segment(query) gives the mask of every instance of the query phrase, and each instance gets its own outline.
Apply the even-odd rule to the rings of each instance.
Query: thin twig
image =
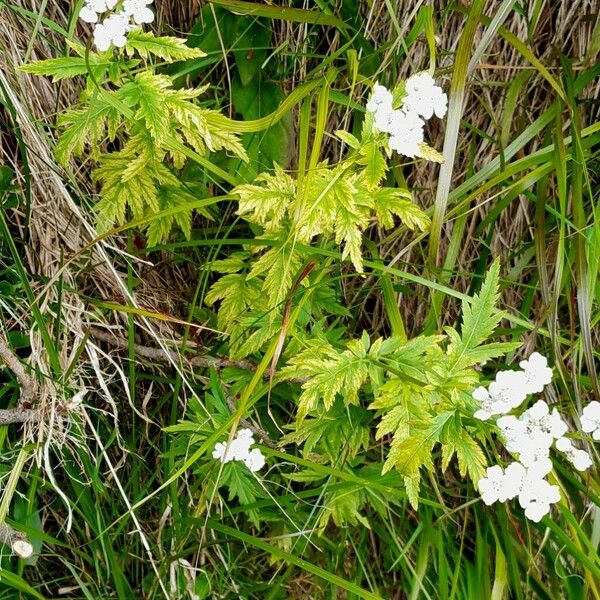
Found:
[[[20,423],[33,422],[41,420],[41,411],[34,409],[27,409],[16,406],[18,407],[7,409],[0,409],[0,426],[16,423]]]
[[[206,356],[183,356],[174,351],[165,352],[162,348],[156,348],[140,345],[142,344],[133,344],[134,351],[137,356],[150,359],[156,362],[169,363],[182,361],[186,365],[197,368],[207,368],[214,367],[218,369],[228,368],[235,368],[252,371],[256,371],[257,366],[254,362],[243,359],[235,360]],[[124,350],[129,350],[129,343],[127,339],[114,334],[108,331],[95,327],[91,327],[89,332],[92,337],[105,342],[117,348]],[[306,382],[307,378],[286,378],[287,381],[301,384]],[[270,370],[264,373],[265,378],[270,376]]]
[[[162,349],[149,347],[138,344],[134,344],[134,348],[135,354],[141,357],[148,358],[158,362],[168,362],[182,360],[187,364],[194,367],[201,368],[215,367],[217,368],[234,367],[253,371],[257,368],[256,364],[246,360],[233,360],[206,356],[182,357],[174,351],[168,357]],[[120,349],[124,350],[129,348],[129,344],[126,339],[115,335],[110,332],[94,327],[90,328],[90,335],[95,338],[106,342]],[[245,419],[241,419],[240,423],[255,433],[267,446],[275,448],[276,444],[272,441],[264,430]],[[228,406],[233,413],[236,409],[233,398],[227,398]]]
[[[33,547],[24,533],[15,530],[9,525],[3,522],[0,526],[0,543],[1,543],[11,548],[12,553],[22,559],[27,559],[33,555]]]
[[[276,443],[271,440],[267,432],[261,428],[255,425],[246,419],[241,418],[239,422],[244,427],[250,429],[253,433],[259,437],[264,444],[269,447],[275,449],[278,447]],[[228,396],[226,400],[229,408],[232,413],[236,412],[237,408],[235,404],[235,399],[229,396]]]
[[[161,348],[153,348],[134,343],[134,350],[136,355],[156,361],[161,362],[167,362],[183,360],[188,365],[199,368],[207,368],[214,367],[219,369],[230,367],[253,371],[257,368],[255,363],[244,359],[238,360],[233,360],[208,356],[196,356],[188,357],[182,356],[173,350],[168,356]],[[90,335],[99,340],[104,341],[120,349],[125,350],[129,348],[129,344],[128,340],[112,333],[95,327],[90,328]]]
[[[13,371],[20,385],[20,398],[19,403],[20,407],[30,405],[35,396],[37,388],[37,383],[34,377],[29,374],[19,359],[10,348],[6,339],[0,335],[0,356],[6,364],[9,369]]]

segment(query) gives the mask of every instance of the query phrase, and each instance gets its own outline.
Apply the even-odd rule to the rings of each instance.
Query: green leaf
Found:
[[[476,484],[481,478],[485,476],[487,461],[482,449],[477,442],[460,423],[455,421],[445,432],[442,441],[442,469],[446,469],[454,454],[458,457],[459,472],[462,477],[469,476],[472,481]]]
[[[158,218],[151,221],[147,231],[148,235],[148,245],[153,246],[165,240],[169,235],[175,222],[179,227],[187,239],[190,239],[191,233],[191,224],[193,211],[181,211],[174,214]],[[163,186],[158,191],[158,195],[160,210],[164,210],[176,206],[181,206],[199,199],[194,195],[187,191],[182,187],[170,186]],[[208,219],[212,221],[213,217],[206,208],[201,208],[196,211]]]
[[[143,120],[152,137],[158,145],[163,143],[170,131],[170,117],[168,107],[165,101],[166,92],[172,85],[171,79],[164,75],[158,75],[148,71],[142,71],[136,75],[134,81],[125,84],[120,91],[120,96],[138,107],[134,118]]]
[[[449,348],[450,364],[450,370],[460,370],[477,362],[480,353],[470,353],[486,340],[491,337],[503,314],[495,308],[499,297],[499,275],[500,263],[496,258],[489,270],[479,293],[474,296],[471,302],[462,302],[462,328],[459,342],[451,344]]]
[[[394,219],[394,215],[399,217],[404,224],[411,230],[417,229],[424,232],[430,225],[430,219],[422,209],[412,202],[412,194],[407,190],[396,188],[388,188],[384,187],[378,189],[372,193],[374,201],[374,207],[378,218],[382,226],[389,229],[395,226]]]
[[[268,231],[278,229],[281,225],[286,215],[288,209],[296,197],[296,187],[295,182],[279,165],[275,165],[273,175],[265,173],[258,176],[255,181],[264,185],[249,184],[236,187],[232,193],[239,196],[239,203],[238,214],[243,216],[248,221],[261,225]]]
[[[233,273],[224,276],[217,280],[206,295],[205,300],[206,304],[212,306],[216,301],[221,301],[218,316],[218,326],[221,328],[226,328],[241,317],[252,304],[253,297],[261,294],[260,283],[255,281],[253,282],[248,282],[246,274],[241,274]]]
[[[346,345],[347,349],[342,352],[336,350],[326,342],[320,341],[311,344],[308,349],[291,358],[281,374],[283,378],[308,377],[308,381],[302,384],[302,392],[299,399],[298,414],[298,421],[302,421],[309,412],[317,408],[321,399],[327,411],[334,405],[337,393],[341,395],[345,404],[358,404],[358,392],[367,379],[370,361],[367,350],[362,340],[351,340]]]
[[[378,146],[375,142],[370,142],[361,146],[360,153],[360,160],[357,162],[365,167],[364,174],[367,185],[370,190],[376,189],[380,184],[384,177],[387,170],[387,164],[385,159]]]
[[[453,411],[443,411],[425,422],[421,422],[411,427],[409,436],[398,440],[396,436],[392,441],[391,447],[383,469],[384,473],[395,467],[404,477],[414,477],[418,474],[421,467],[432,468],[432,451],[435,444],[439,442],[444,425],[453,415]]]
[[[239,461],[232,461],[223,465],[220,481],[218,485],[227,487],[229,493],[228,498],[229,501],[237,499],[242,506],[254,503],[256,500],[264,495],[259,485],[256,481],[251,471],[247,468],[245,464]],[[245,510],[246,514],[255,525],[260,524],[257,510]]]
[[[184,60],[203,57],[207,55],[198,48],[191,48],[187,46],[185,40],[180,38],[165,36],[156,37],[152,32],[145,32],[140,29],[136,29],[129,32],[127,36],[126,52],[131,55],[136,52],[143,58],[148,58],[151,54],[169,62]]]
[[[58,120],[58,125],[65,128],[60,136],[55,148],[55,155],[60,163],[66,164],[71,156],[79,156],[83,154],[86,144],[94,148],[106,137],[108,130],[114,134],[118,128],[121,117],[110,101],[110,97],[103,95],[98,97],[92,97],[85,109],[73,109],[66,112]]]
[[[52,81],[55,82],[65,79],[88,74],[88,66],[85,57],[61,57],[42,60],[26,65],[21,65],[20,70],[37,75],[52,76]],[[110,57],[109,53],[98,54],[91,52],[89,55],[89,64],[93,72],[96,77],[100,76],[103,70],[107,69],[111,63]]]
[[[236,66],[242,85],[246,86],[254,82],[256,83],[260,76],[262,67],[267,57],[268,50],[271,44],[271,29],[262,22],[256,19],[240,18],[238,33],[233,48],[233,53]]]
[[[255,262],[249,274],[248,279],[264,275],[262,290],[267,295],[269,308],[274,308],[285,300],[302,265],[302,259],[300,253],[295,251],[291,243],[284,243],[269,250]]]
[[[412,507],[417,511],[419,504],[419,497],[420,483],[421,479],[419,474],[412,476],[407,476],[403,477],[403,481],[409,501]]]
[[[336,130],[335,135],[350,147],[357,150],[360,146],[360,142],[355,136],[348,132],[344,130]]]
[[[443,155],[439,152],[425,143],[420,143],[418,156],[427,160],[433,162],[441,164],[445,162]]]
[[[342,489],[333,491],[325,494],[322,513],[319,519],[319,526],[323,531],[331,518],[337,527],[343,527],[349,525],[355,526],[360,523],[369,530],[370,528],[368,521],[360,512],[366,504],[366,493],[363,486],[354,485],[351,487],[346,487]]]
[[[345,455],[349,461],[356,456],[362,449],[367,451],[369,443],[369,429],[367,424],[370,419],[370,415],[364,408],[356,406],[346,406],[342,400],[338,398],[331,409],[313,418],[307,418],[290,433],[285,436],[283,444],[290,443],[303,444],[303,454],[308,457],[314,452],[325,454],[332,463],[336,463],[339,458],[340,448],[344,448]]]
[[[361,250],[362,242],[362,231],[368,224],[368,212],[356,202],[355,189],[349,184],[342,180],[338,180],[333,187],[335,199],[335,218],[334,223],[336,244],[343,243],[342,260],[349,256],[357,272],[363,273],[363,263]]]

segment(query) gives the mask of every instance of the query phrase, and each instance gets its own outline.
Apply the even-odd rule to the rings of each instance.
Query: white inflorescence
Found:
[[[253,472],[259,471],[265,464],[265,458],[260,449],[250,449],[255,442],[251,429],[242,429],[237,432],[237,437],[230,442],[220,442],[216,444],[212,454],[213,458],[225,463],[235,460],[241,461]]]
[[[127,42],[126,34],[132,29],[142,24],[154,22],[154,14],[147,5],[152,4],[153,0],[125,0],[121,9],[117,13],[109,14],[100,22],[101,16],[114,9],[118,2],[117,0],[86,0],[79,14],[80,19],[88,23],[94,24],[93,38],[96,48],[100,51],[106,51],[112,46],[122,48]]]
[[[587,451],[574,447],[570,439],[565,436],[569,429],[555,407],[552,411],[544,400],[539,400],[518,416],[507,414],[521,405],[528,395],[541,392],[552,379],[552,372],[545,357],[536,352],[526,360],[520,362],[521,371],[512,370],[499,372],[488,388],[480,386],[471,393],[478,406],[473,416],[484,421],[499,415],[496,423],[503,437],[506,449],[519,459],[503,469],[497,465],[487,468],[487,475],[478,482],[479,491],[485,504],[489,505],[497,501],[503,502],[517,497],[526,517],[538,523],[550,510],[550,506],[560,500],[559,488],[544,479],[552,470],[550,451],[553,444],[558,451],[562,452],[578,471],[584,471],[592,466],[592,461]],[[600,402],[593,402],[584,409],[581,421],[583,431],[594,432],[595,439],[600,439]]]
[[[584,432],[591,433],[594,440],[600,440],[600,402],[596,401],[591,401],[583,410],[581,418],[581,427]]]
[[[447,97],[442,88],[436,85],[434,79],[429,73],[424,72],[411,76],[406,83],[406,94],[402,100],[402,105],[400,109],[393,109],[393,95],[388,89],[378,83],[374,85],[373,91],[366,106],[367,111],[373,113],[375,128],[380,131],[389,134],[389,145],[392,150],[409,157],[414,157],[420,155],[420,145],[424,140],[424,120],[432,117],[434,113],[441,119],[445,116],[447,108]]]

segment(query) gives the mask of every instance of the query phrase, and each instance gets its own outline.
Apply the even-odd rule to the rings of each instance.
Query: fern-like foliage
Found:
[[[421,469],[433,469],[435,449],[441,445],[443,469],[448,466],[453,457],[457,457],[459,473],[477,482],[484,472],[486,460],[477,437],[477,421],[472,418],[473,408],[470,392],[477,384],[479,376],[473,366],[481,361],[501,355],[515,348],[517,344],[487,341],[492,337],[503,313],[495,308],[499,294],[499,264],[496,260],[490,269],[479,294],[464,302],[461,332],[448,328],[447,335],[421,336],[406,342],[397,338],[378,339],[371,344],[366,334],[340,348],[322,339],[309,343],[306,349],[292,357],[281,374],[283,378],[301,378],[305,380],[298,401],[296,431],[289,439],[300,442],[310,440],[312,431],[320,421],[325,424],[339,402],[354,407],[368,406],[379,418],[375,439],[388,440],[389,447],[382,472],[394,469],[404,478],[406,492],[413,505],[417,507]]]
[[[202,51],[186,46],[184,40],[167,36],[158,37],[149,32],[134,30],[129,33],[124,53],[86,51],[80,44],[70,44],[75,56],[44,60],[26,66],[22,69],[33,74],[52,76],[54,80],[81,75],[87,76],[87,84],[79,105],[71,108],[59,117],[57,124],[61,132],[55,150],[57,159],[63,164],[87,154],[98,164],[92,175],[101,185],[100,200],[96,206],[99,233],[124,223],[131,217],[145,221],[149,244],[153,245],[167,238],[175,223],[188,238],[191,232],[191,217],[194,209],[210,219],[210,212],[193,206],[200,199],[195,188],[182,182],[180,173],[189,159],[181,149],[186,148],[199,155],[223,150],[246,160],[246,154],[236,135],[224,130],[220,113],[200,106],[197,99],[207,89],[175,89],[171,76],[156,73],[151,61],[155,58],[170,62],[205,56]]]
[[[271,173],[260,174],[254,182],[236,187],[233,192],[239,199],[238,214],[254,226],[259,227],[264,239],[271,247],[248,258],[254,265],[247,269],[249,279],[259,278],[261,287],[268,301],[266,308],[273,323],[276,314],[280,314],[298,276],[302,286],[310,286],[310,279],[301,277],[303,267],[311,257],[307,248],[321,239],[341,248],[341,260],[348,259],[359,274],[364,271],[362,251],[363,234],[370,225],[376,223],[385,228],[393,228],[400,220],[408,229],[424,231],[429,225],[429,217],[413,201],[410,193],[407,189],[381,185],[387,171],[387,165],[382,148],[382,138],[374,131],[366,127],[361,140],[346,132],[336,133],[351,148],[348,156],[335,166],[323,161],[295,178],[276,165]],[[218,282],[214,285],[219,291],[221,304],[218,321],[224,324],[231,340],[239,329],[239,320],[228,308],[243,301],[228,298],[228,294],[240,294],[240,287],[230,286],[225,293],[223,284]],[[216,299],[214,294],[209,294],[209,301]]]

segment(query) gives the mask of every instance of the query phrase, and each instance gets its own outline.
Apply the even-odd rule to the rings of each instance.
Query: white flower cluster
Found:
[[[100,22],[101,15],[114,9],[119,0],[87,0],[78,15],[84,22],[95,24],[93,35],[95,45],[99,51],[106,51],[113,45],[118,48],[125,46],[127,40],[126,34],[137,25],[154,22],[154,14],[147,5],[152,4],[153,0],[125,0],[119,12],[107,16]]]
[[[373,113],[375,127],[380,131],[389,134],[389,145],[392,150],[409,157],[414,157],[420,154],[420,145],[424,140],[424,121],[432,117],[434,113],[441,119],[445,116],[447,109],[447,96],[429,73],[424,72],[411,76],[406,83],[406,95],[403,99],[401,109],[393,109],[393,95],[389,90],[376,82],[371,96],[366,106],[367,110]]]
[[[560,492],[558,486],[549,484],[543,477],[533,474],[519,462],[513,462],[504,470],[498,465],[487,468],[487,477],[480,480],[478,485],[483,501],[487,506],[497,501],[505,502],[518,496],[520,505],[524,508],[526,517],[537,523],[550,511],[550,505],[560,500]]]
[[[477,483],[484,503],[489,504],[498,501],[505,501],[517,497],[528,518],[538,523],[550,510],[550,505],[560,500],[559,487],[550,484],[544,479],[552,469],[550,450],[553,444],[581,472],[593,465],[589,454],[584,450],[575,448],[569,438],[564,437],[569,429],[556,409],[551,410],[545,401],[539,400],[519,416],[506,414],[520,406],[529,394],[541,392],[552,379],[552,372],[545,357],[536,352],[526,360],[520,362],[521,371],[514,370],[499,372],[488,388],[479,387],[473,391],[473,398],[481,405],[473,416],[482,420],[501,415],[496,422],[504,438],[506,449],[512,454],[518,456],[518,461],[508,465],[504,471],[499,465],[487,468],[487,476]],[[584,423],[588,431],[597,431],[600,439],[600,402],[597,407],[589,405],[582,417],[582,429]]]
[[[213,458],[219,460],[223,463],[227,463],[231,461],[236,460],[244,462],[250,471],[255,472],[259,471],[265,464],[265,458],[260,449],[250,449],[255,442],[251,429],[242,429],[237,432],[236,438],[229,442],[220,442],[216,444],[212,454]]]
[[[502,415],[520,406],[529,394],[538,393],[552,380],[552,371],[548,366],[547,359],[535,351],[528,359],[520,362],[521,371],[510,370],[498,372],[494,381],[490,384],[488,389],[479,386],[473,393],[473,398],[479,402],[481,406],[474,414],[477,419],[486,420],[493,416]]]
[[[584,408],[581,418],[581,427],[584,432],[591,433],[594,440],[600,440],[600,402],[596,401],[593,401]]]

